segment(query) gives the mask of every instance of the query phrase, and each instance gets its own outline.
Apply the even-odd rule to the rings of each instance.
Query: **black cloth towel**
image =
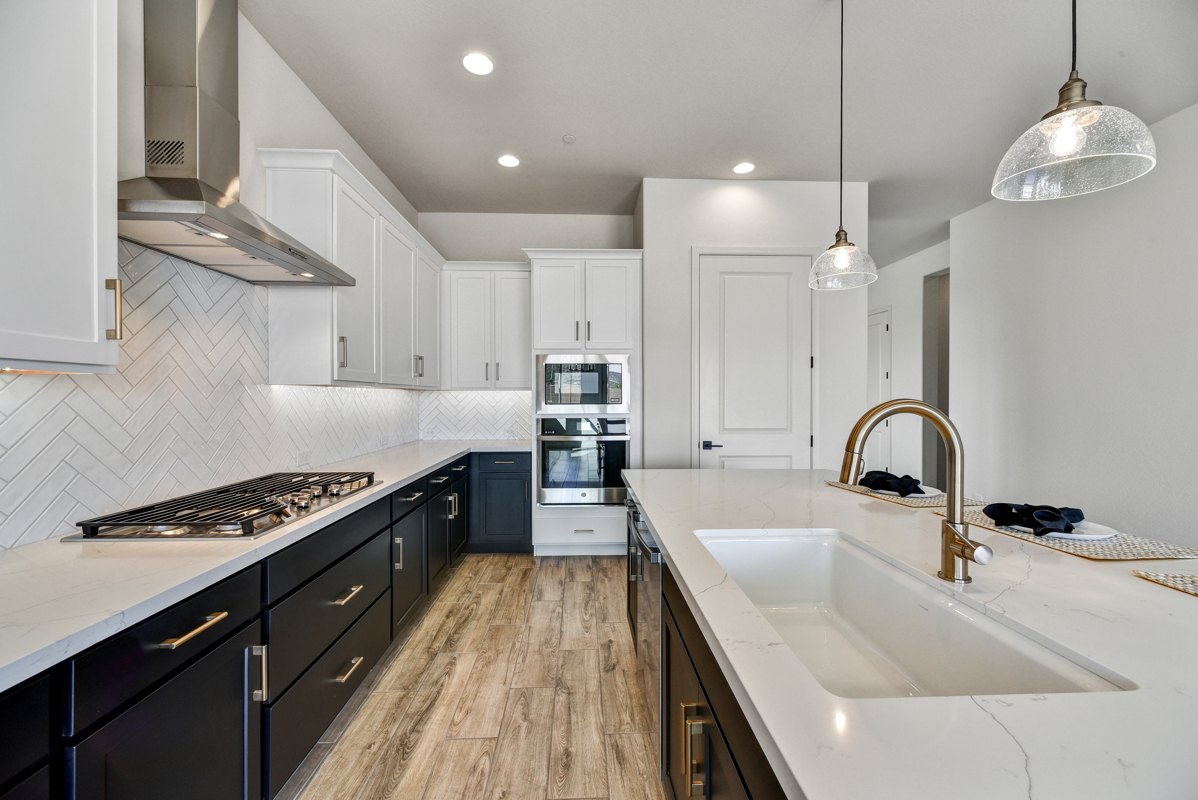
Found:
[[[1001,526],[1017,526],[1031,529],[1034,535],[1042,536],[1050,532],[1071,533],[1074,529],[1073,525],[1084,521],[1084,514],[1080,509],[1065,507],[1060,508],[1044,505],[1035,505],[995,503],[985,507],[982,512]]]
[[[924,494],[920,484],[919,480],[906,475],[900,478],[886,471],[869,471],[858,481],[860,485],[875,491],[890,491],[898,493],[902,497],[906,497],[912,494]]]

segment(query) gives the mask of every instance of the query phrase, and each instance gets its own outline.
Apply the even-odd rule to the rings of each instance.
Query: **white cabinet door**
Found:
[[[378,383],[379,379],[378,343],[377,256],[379,215],[364,198],[338,177],[334,181],[333,216],[333,263],[354,277],[356,286],[335,288],[336,376],[337,380]]]
[[[0,239],[3,243],[4,284],[0,294],[0,367],[108,372],[118,363],[119,345],[107,332],[116,333],[116,291],[105,284],[117,277],[116,185],[117,181],[116,100],[117,0],[3,1],[0,5],[0,141],[6,155],[0,162],[0,177],[6,190],[0,200]]]
[[[538,261],[533,267],[533,323],[536,349],[579,349],[583,347],[582,336],[583,260],[565,260],[561,261]]]
[[[493,387],[492,349],[492,273],[488,271],[453,271],[449,280],[450,337],[449,350],[449,389],[480,389]]]
[[[441,383],[440,372],[440,341],[439,337],[440,315],[440,277],[438,268],[424,253],[418,251],[417,276],[416,280],[417,288],[415,313],[416,353],[423,371],[417,381],[419,386],[429,388],[439,388]]]
[[[380,309],[380,340],[381,384],[412,386],[418,385],[415,362],[415,322],[417,245],[384,218],[380,230]]]
[[[531,278],[529,272],[505,271],[495,271],[493,281],[494,309],[494,387],[500,389],[531,389],[532,383],[531,312]]]
[[[630,350],[635,348],[640,326],[640,262],[632,260],[595,261],[587,260],[585,268],[585,302],[586,310],[583,336],[585,349],[602,352],[613,350]]]

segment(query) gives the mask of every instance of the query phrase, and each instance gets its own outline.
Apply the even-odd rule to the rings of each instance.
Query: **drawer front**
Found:
[[[527,452],[507,452],[505,453],[488,453],[474,454],[476,461],[476,470],[486,472],[531,472],[531,454]]]
[[[261,608],[261,569],[256,565],[123,632],[67,663],[66,726],[68,735],[74,735],[168,674],[204,653],[209,647],[241,627],[258,614]]]
[[[50,767],[46,766],[8,791],[0,795],[0,800],[50,800],[51,796],[50,775]]]
[[[390,586],[390,535],[386,530],[306,586],[266,613],[269,647],[269,684],[273,695],[280,693],[288,686]]]
[[[425,477],[411,483],[391,495],[392,501],[391,517],[393,521],[400,519],[424,504],[428,498],[428,485]]]
[[[0,698],[0,784],[49,755],[51,732],[50,677],[44,676],[20,688],[8,692]]]
[[[396,629],[405,622],[411,610],[424,594],[425,528],[425,508],[401,520],[392,527],[392,571],[393,625]]]
[[[427,476],[428,490],[428,497],[433,497],[447,489],[456,473],[451,473],[451,466],[446,466],[432,473]]]
[[[538,519],[534,540],[536,544],[554,544],[627,543],[627,533],[625,517],[583,518]]]
[[[264,561],[267,603],[273,604],[309,580],[327,567],[389,525],[391,516],[390,497],[385,497],[310,536]]]
[[[277,793],[343,707],[390,644],[391,597],[385,593],[299,680],[296,684],[267,708],[265,717],[268,763],[265,772],[268,784],[265,796],[270,799]]]

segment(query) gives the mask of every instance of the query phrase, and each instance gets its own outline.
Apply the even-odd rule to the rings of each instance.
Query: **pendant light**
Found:
[[[864,249],[848,241],[848,236],[843,228],[844,134],[844,0],[841,0],[840,41],[840,172],[839,183],[840,223],[834,244],[818,257],[812,266],[809,276],[809,287],[816,290],[838,290],[864,287],[878,278],[874,261]]]
[[[1110,188],[1142,176],[1156,166],[1155,142],[1146,125],[1132,112],[1085,98],[1086,82],[1080,79],[1077,69],[1077,3],[1072,1],[1072,66],[1069,78],[1059,91],[1059,105],[1046,114],[1011,146],[997,169],[992,187],[993,197],[1006,200],[1046,200],[1079,195]]]

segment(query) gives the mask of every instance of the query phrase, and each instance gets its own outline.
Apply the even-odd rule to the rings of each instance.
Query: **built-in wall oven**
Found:
[[[537,442],[539,453],[538,502],[543,505],[621,505],[627,494],[620,472],[629,467],[631,438],[628,419],[621,418],[589,417],[543,417],[538,420]]]
[[[635,501],[631,498],[624,501],[627,506],[628,548],[628,618],[635,644],[638,676],[650,717],[649,728],[659,763],[659,772],[662,768],[660,739],[661,701],[661,625],[662,557],[657,544]]]
[[[569,354],[543,354],[537,356],[537,414],[564,416],[599,415],[628,415],[630,407],[629,355]]]

